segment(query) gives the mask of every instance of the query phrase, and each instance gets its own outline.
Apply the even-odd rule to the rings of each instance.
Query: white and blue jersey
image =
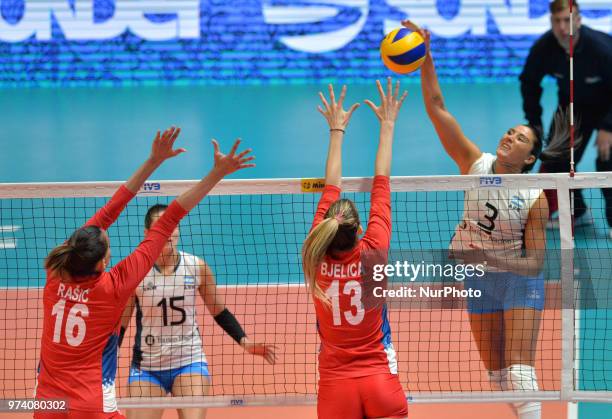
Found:
[[[491,187],[465,191],[463,221],[457,226],[451,244],[451,250],[460,251],[470,250],[470,243],[483,250],[485,254],[489,252],[500,258],[516,258],[524,247],[524,233],[530,210],[542,193],[542,189],[509,189],[501,187]],[[484,153],[473,165],[467,174],[474,174],[489,175],[493,174],[493,167],[496,157],[488,153]],[[489,267],[488,271],[496,271],[495,267]]]
[[[173,273],[165,275],[154,266],[135,291],[136,323],[136,333],[133,354],[133,369],[148,371],[161,371],[180,368],[196,363],[206,363],[206,359],[202,346],[202,342],[197,323],[195,305],[200,283],[200,267],[202,263],[196,256],[183,252],[179,252],[179,261]]]
[[[484,257],[489,254],[497,258],[513,259],[521,256],[525,247],[524,234],[530,210],[542,193],[542,189],[510,189],[499,187],[490,187],[466,191],[463,220],[457,227],[450,246],[451,251],[471,251],[470,243],[484,251]],[[543,310],[545,296],[544,283],[542,273],[536,277],[527,277],[511,272],[506,272],[493,266],[487,266],[485,276],[465,278],[464,287],[482,291],[482,297],[468,299],[468,310],[473,313],[485,313],[508,310],[514,308],[530,308]],[[488,153],[484,153],[470,168],[469,174],[491,175],[496,157]]]

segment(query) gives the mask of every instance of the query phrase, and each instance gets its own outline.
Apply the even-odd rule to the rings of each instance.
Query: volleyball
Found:
[[[382,41],[380,47],[380,51],[383,62],[387,68],[396,73],[403,74],[407,74],[419,69],[425,59],[426,53],[426,45],[419,33],[411,31],[405,28],[398,28],[388,33]]]

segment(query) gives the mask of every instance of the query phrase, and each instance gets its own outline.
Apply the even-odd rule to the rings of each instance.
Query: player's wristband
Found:
[[[118,344],[119,348],[121,346],[126,332],[126,328],[122,326],[120,329]]]
[[[246,335],[241,326],[232,313],[226,308],[221,312],[214,317],[215,320],[220,327],[239,344],[242,338],[247,336]]]

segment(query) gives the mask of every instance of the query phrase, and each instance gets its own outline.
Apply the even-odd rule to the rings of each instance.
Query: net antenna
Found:
[[[569,54],[570,58],[569,62],[570,78],[569,82],[570,84],[570,173],[570,177],[573,178],[575,174],[574,146],[575,140],[574,109],[574,85],[573,62],[573,32],[574,28],[573,11],[573,1],[569,0],[570,16]],[[572,238],[574,238],[574,191],[570,190],[571,213],[572,223]]]
[[[574,113],[574,85],[573,62],[573,32],[574,28],[573,21],[573,0],[569,0],[570,18],[569,49],[569,72],[570,76],[569,80],[570,86],[570,106],[569,110],[570,116],[570,178],[574,178],[575,174],[574,146],[575,138]],[[579,390],[579,385],[578,374],[575,372],[580,370],[580,363],[579,359],[581,350],[580,345],[579,331],[581,326],[580,311],[575,309],[573,313],[574,321],[574,335],[577,337],[574,344],[574,390]],[[575,212],[574,203],[575,193],[573,189],[570,189],[570,204],[571,226],[571,239],[574,244],[575,238],[575,230],[574,226]],[[577,403],[570,402],[568,404],[567,419],[576,419],[578,415]],[[573,257],[572,259],[572,271],[573,269]]]
[[[570,147],[571,151],[570,158],[570,176],[574,177],[575,172],[574,149],[575,134],[574,131],[574,114],[573,110],[574,100],[574,88],[573,65],[573,1],[569,0],[570,16],[570,24],[569,47],[569,54],[570,58],[569,62],[570,70],[570,136]]]

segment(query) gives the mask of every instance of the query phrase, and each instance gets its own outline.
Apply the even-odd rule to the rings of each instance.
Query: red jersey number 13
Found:
[[[340,285],[338,280],[333,280],[326,292],[331,301],[333,317],[333,324],[337,326],[342,324],[342,314],[350,325],[356,325],[360,324],[364,317],[365,312],[361,301],[362,291],[360,283],[354,280],[348,281],[344,284],[342,292],[345,295],[351,296],[351,309],[341,312],[340,309]]]

